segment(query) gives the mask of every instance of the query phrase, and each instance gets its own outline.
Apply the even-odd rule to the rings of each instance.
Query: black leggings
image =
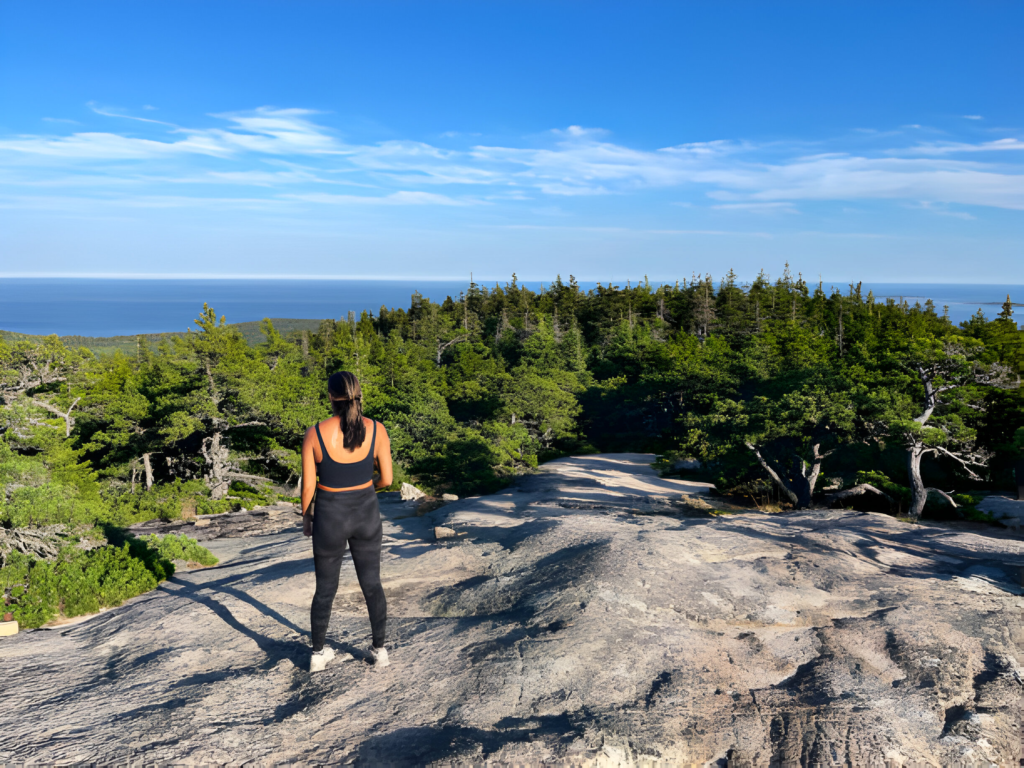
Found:
[[[375,489],[371,486],[357,491],[328,492],[318,488],[313,512],[313,547],[316,578],[316,589],[311,606],[311,631],[313,652],[323,650],[338,585],[343,556],[347,545],[351,552],[358,580],[368,608],[374,647],[384,647],[386,626],[386,601],[380,578],[382,524]]]

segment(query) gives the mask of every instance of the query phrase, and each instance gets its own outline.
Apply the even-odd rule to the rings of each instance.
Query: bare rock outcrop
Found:
[[[1007,527],[1019,530],[1024,523],[1024,500],[1018,500],[1007,495],[993,494],[982,500],[978,505],[978,510],[989,513]]]
[[[409,483],[402,483],[400,490],[400,496],[402,501],[415,501],[423,498],[427,495],[421,490]]]
[[[198,541],[208,541],[219,538],[229,538],[246,537],[276,533],[287,530],[301,529],[301,512],[298,505],[281,501],[276,504],[214,515],[202,515],[185,520],[167,521],[156,519],[132,525],[127,530],[136,535],[159,535],[172,534],[185,535]]]
[[[783,515],[721,513],[701,500],[706,486],[659,478],[646,466],[654,457],[625,454],[557,460],[502,494],[459,500],[423,516],[400,501],[385,501],[384,581],[389,605],[390,667],[378,673],[365,662],[369,625],[351,564],[346,562],[328,639],[344,658],[317,675],[306,673],[309,602],[314,586],[309,542],[297,531],[209,541],[221,565],[178,575],[157,590],[76,626],[30,632],[1,641],[0,762],[296,763],[422,765],[571,763],[577,765],[1017,764],[1021,754],[1024,544],[1011,534],[987,536],[946,527],[905,524],[882,514],[818,509]],[[458,537],[434,540],[435,527],[454,529]]]

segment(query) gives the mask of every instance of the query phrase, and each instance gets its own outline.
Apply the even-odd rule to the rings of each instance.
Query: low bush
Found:
[[[57,580],[52,562],[30,558],[15,550],[8,554],[4,567],[0,569],[0,585],[3,589],[5,612],[10,611],[21,626],[31,628],[40,626],[53,619],[57,611]]]
[[[155,519],[170,521],[180,519],[184,509],[197,514],[212,514],[231,511],[237,504],[229,499],[214,500],[210,498],[210,492],[204,483],[198,480],[186,480],[177,479],[172,482],[155,485],[150,489],[140,493],[123,493],[110,500],[110,512],[102,522],[124,527],[139,522]]]
[[[877,471],[858,471],[856,477],[857,484],[867,483],[889,495],[896,504],[898,513],[905,514],[910,509],[912,496],[910,489],[893,481],[884,473]]]
[[[211,566],[218,563],[218,559],[208,550],[189,537],[181,535],[168,534],[162,537],[151,535],[140,537],[149,547],[157,552],[160,558],[171,561],[176,560],[196,563],[206,566]]]
[[[958,505],[957,512],[965,519],[976,522],[992,523],[996,522],[994,516],[989,513],[977,509],[977,504],[983,499],[986,494],[982,493],[958,493],[951,496]]]
[[[65,547],[54,561],[37,560],[16,552],[9,554],[5,568],[0,569],[0,582],[6,607],[23,627],[34,628],[49,622],[59,614],[70,617],[93,613],[104,607],[114,607],[135,596],[155,588],[161,579],[141,560],[133,555],[127,543],[120,547],[110,545],[87,551],[71,546]]]
[[[170,535],[163,537],[122,538],[116,543],[86,551],[71,544],[63,547],[54,561],[31,558],[15,550],[8,554],[4,567],[0,568],[0,586],[5,607],[24,628],[36,628],[52,620],[59,614],[70,618],[96,612],[102,608],[118,606],[128,599],[151,590],[174,573],[173,559],[209,565],[217,564],[217,557],[188,537]]]

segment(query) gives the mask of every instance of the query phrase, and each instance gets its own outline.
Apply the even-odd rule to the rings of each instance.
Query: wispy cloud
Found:
[[[963,115],[964,119],[973,120],[983,120],[983,117],[979,115]]]
[[[109,132],[83,132],[65,136],[47,136],[29,135],[0,139],[0,151],[59,158],[66,160],[139,160],[194,155],[226,157],[254,153],[259,154],[300,156],[343,152],[342,148],[328,131],[308,120],[307,115],[317,114],[311,110],[261,108],[251,113],[239,114],[229,113],[214,116],[233,124],[233,128],[190,129],[161,121],[122,114],[91,105],[96,114],[169,127],[170,138],[144,138]]]
[[[111,108],[102,107],[94,102],[89,102],[87,106],[95,113],[103,116],[115,118],[125,119],[177,128],[173,123],[153,119],[134,116],[122,113]]]
[[[778,213],[795,214],[800,212],[791,203],[785,202],[749,202],[745,203],[738,203],[720,204],[711,206],[712,209],[723,210],[732,210],[748,212],[772,214]]]
[[[476,204],[480,202],[462,199],[458,200],[444,195],[419,191],[399,191],[384,196],[350,195],[319,193],[281,195],[281,199],[302,201],[321,204],[336,205],[428,205],[463,206]]]
[[[944,206],[925,201],[919,203],[914,207],[938,215],[969,221],[976,220],[976,216],[964,211],[951,210]]]
[[[115,186],[127,179],[139,184],[219,185],[262,190],[266,201],[340,205],[462,205],[536,203],[539,199],[629,195],[673,188],[710,198],[713,209],[741,213],[796,213],[799,201],[895,200],[1024,210],[1024,171],[1018,151],[1024,149],[1024,139],[1012,135],[988,141],[921,142],[900,131],[873,133],[871,140],[851,139],[858,148],[867,140],[874,149],[853,151],[839,139],[812,151],[799,142],[763,144],[733,140],[682,143],[660,148],[638,148],[615,142],[606,130],[576,126],[555,130],[510,146],[483,142],[465,149],[447,149],[416,140],[391,140],[368,144],[349,144],[311,109],[269,107],[212,115],[213,127],[188,127],[128,114],[124,111],[91,105],[96,115],[131,121],[134,131],[81,131],[0,137],[0,166],[19,171],[8,183],[55,183],[58,177],[78,176],[77,186]],[[341,184],[366,190],[365,194],[329,194],[324,186]]]
[[[926,155],[937,155],[959,153],[1018,151],[1024,150],[1024,141],[1015,137],[1001,139],[973,144],[966,142],[937,142],[921,143],[901,151],[903,154]]]

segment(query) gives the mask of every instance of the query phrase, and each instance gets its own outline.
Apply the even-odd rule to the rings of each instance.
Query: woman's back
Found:
[[[323,486],[338,489],[349,488],[365,484],[372,480],[373,474],[376,443],[377,422],[362,416],[367,435],[359,446],[344,447],[344,435],[339,417],[333,417],[314,426],[319,443],[313,447],[319,483]]]

